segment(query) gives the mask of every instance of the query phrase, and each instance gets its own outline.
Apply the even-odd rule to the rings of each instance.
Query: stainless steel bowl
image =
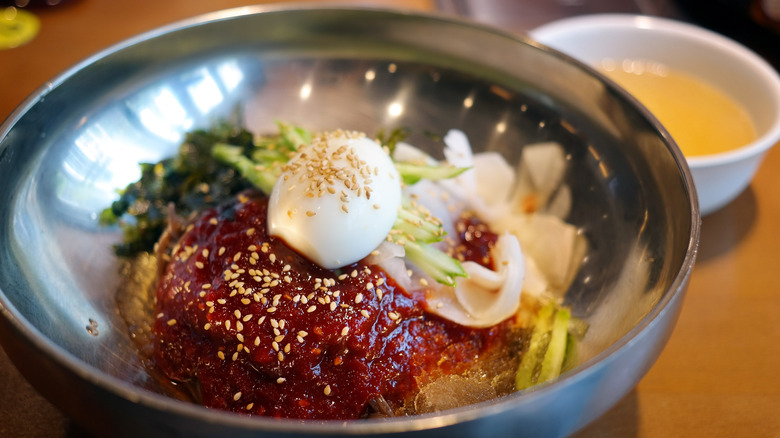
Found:
[[[38,391],[93,433],[103,436],[231,436],[408,435],[454,437],[501,436],[565,436],[592,421],[630,391],[658,357],[676,322],[696,253],[700,221],[692,180],[682,156],[665,131],[629,97],[578,62],[526,39],[482,26],[440,17],[372,9],[280,9],[253,7],[213,13],[147,33],[94,56],[47,83],[19,107],[0,127],[0,340],[10,358]],[[98,225],[97,214],[114,199],[116,190],[137,177],[137,163],[173,154],[184,132],[230,116],[242,106],[248,127],[258,130],[271,129],[275,119],[299,123],[313,129],[338,127],[375,132],[381,127],[407,126],[416,133],[411,142],[432,148],[425,133],[464,129],[477,150],[498,150],[515,162],[523,145],[536,141],[559,140],[568,153],[566,180],[573,190],[573,208],[567,220],[581,227],[591,244],[590,252],[566,299],[576,314],[590,323],[581,364],[552,384],[480,404],[424,416],[345,422],[317,422],[250,418],[207,409],[165,397],[140,362],[123,320],[117,314],[114,292],[121,280],[111,246],[120,233]]]

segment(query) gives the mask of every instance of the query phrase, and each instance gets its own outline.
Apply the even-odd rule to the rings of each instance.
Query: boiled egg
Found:
[[[325,133],[315,137],[310,145],[302,146],[285,166],[270,195],[268,210],[268,233],[285,241],[287,245],[324,268],[333,269],[354,263],[367,256],[385,240],[394,224],[401,204],[401,179],[390,156],[380,145],[362,133],[340,130]]]

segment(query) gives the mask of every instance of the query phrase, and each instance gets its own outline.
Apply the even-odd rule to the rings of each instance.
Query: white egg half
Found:
[[[289,246],[324,268],[333,269],[351,264],[367,256],[385,240],[395,221],[401,204],[401,180],[392,160],[381,146],[361,133],[340,131],[332,131],[314,138],[311,145],[302,147],[285,166],[270,195],[268,211],[268,234],[283,239]]]

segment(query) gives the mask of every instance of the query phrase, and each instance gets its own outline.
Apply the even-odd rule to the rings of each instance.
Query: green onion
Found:
[[[269,195],[273,187],[281,172],[280,166],[272,166],[274,162],[270,163],[267,167],[261,163],[254,162],[248,157],[243,155],[241,147],[224,144],[215,144],[212,150],[212,156],[217,160],[234,168],[253,185]]]

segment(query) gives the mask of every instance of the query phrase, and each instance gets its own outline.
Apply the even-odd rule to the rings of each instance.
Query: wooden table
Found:
[[[703,220],[700,255],[676,330],[658,361],[638,386],[607,414],[579,433],[578,437],[780,437],[780,322],[780,186],[776,179],[780,172],[780,148],[775,148],[768,156],[750,188],[730,205]],[[256,3],[248,0],[131,0],[67,0],[59,7],[34,10],[41,20],[41,31],[33,41],[24,46],[0,52],[0,119],[4,119],[26,96],[55,75],[88,56],[128,37],[177,20],[213,10]],[[88,436],[40,396],[24,380],[0,350],[0,437],[84,437]],[[438,6],[434,0],[369,1],[368,3],[431,10]],[[632,2],[611,1],[615,6]],[[527,1],[529,9],[539,4]]]

